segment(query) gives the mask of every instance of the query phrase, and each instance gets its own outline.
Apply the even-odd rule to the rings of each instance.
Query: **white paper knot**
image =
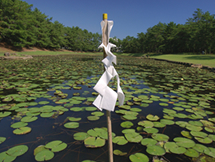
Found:
[[[110,111],[114,111],[117,99],[118,97],[119,105],[123,105],[123,104],[125,97],[123,92],[120,86],[120,80],[118,74],[115,69],[112,63],[117,64],[116,61],[116,56],[110,51],[111,49],[111,47],[115,47],[117,46],[111,43],[108,43],[107,48],[103,43],[98,47],[100,48],[104,48],[105,51],[107,55],[108,56],[101,61],[103,62],[105,67],[105,71],[93,89],[99,93],[98,97],[94,100],[93,105],[94,105],[100,110],[105,109]],[[116,76],[117,80],[117,92],[114,91],[109,87],[108,86],[109,81]],[[108,21],[108,41],[109,39],[109,35],[113,25],[113,21]],[[104,27],[104,23],[102,20],[101,25],[102,29]]]

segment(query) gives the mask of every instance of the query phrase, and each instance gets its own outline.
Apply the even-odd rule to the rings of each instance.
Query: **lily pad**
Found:
[[[192,136],[205,138],[207,135],[206,133],[197,131],[191,131],[190,133]]]
[[[29,127],[21,127],[16,129],[12,132],[15,134],[19,135],[26,134],[30,132],[31,132],[31,128]]]
[[[127,154],[126,152],[123,152],[119,150],[115,150],[114,149],[113,154],[121,156],[123,156]]]
[[[166,141],[167,142],[169,138],[167,135],[158,133],[156,134],[152,134],[152,138],[158,141]]]
[[[125,136],[115,136],[117,137],[113,138],[112,142],[117,144],[120,145],[124,145],[128,143],[128,141],[123,137]]]
[[[177,154],[182,154],[186,152],[187,150],[183,147],[179,147],[181,146],[177,147],[174,147],[170,148],[170,152]]]
[[[18,157],[16,156],[20,156],[27,152],[28,148],[26,145],[19,145],[14,147],[13,147],[6,151],[7,154],[11,156]]]
[[[132,115],[123,115],[123,118],[129,120],[136,120],[138,118],[136,116]]]
[[[12,128],[17,128],[24,127],[28,125],[28,123],[22,122],[18,122],[11,125]]]
[[[136,153],[131,155],[130,154],[129,159],[133,162],[148,162],[149,160],[149,159],[145,154],[141,153]]]
[[[161,156],[165,154],[166,153],[164,149],[162,147],[155,145],[148,145],[146,150],[149,154],[154,155]]]
[[[85,139],[84,142],[85,146],[89,148],[96,148],[101,147],[105,145],[105,140],[99,137],[89,137]]]
[[[146,117],[147,119],[151,121],[155,121],[159,120],[159,117],[156,115],[148,114]]]
[[[141,140],[141,144],[146,146],[149,145],[154,145],[158,142],[157,141],[151,138],[145,138]]]
[[[209,146],[207,150],[204,150],[204,152],[205,154],[210,156],[214,158],[215,158],[215,148],[210,147]]]
[[[67,122],[69,123],[65,123],[64,126],[64,127],[69,128],[78,128],[79,127],[79,123],[77,122]]]
[[[102,112],[97,112],[99,111],[95,112],[92,112],[91,115],[98,116],[99,116],[99,117],[104,115],[104,113]]]
[[[161,128],[165,127],[166,125],[166,124],[159,122],[153,122],[154,126],[154,127]]]
[[[6,112],[0,112],[0,118],[6,117],[10,115],[12,113],[10,112],[4,111]]]
[[[150,121],[145,120],[143,121],[138,122],[138,125],[143,126],[146,128],[152,128],[154,125],[154,123]]]
[[[135,132],[136,133],[126,133],[125,136],[127,140],[127,141],[136,143],[140,142],[143,138],[140,134]]]
[[[47,148],[51,149],[52,152],[58,152],[64,150],[67,146],[67,144],[59,140],[55,140],[55,141],[50,142],[45,145],[45,148]]]
[[[101,118],[98,116],[88,116],[87,119],[91,121],[99,120]]]
[[[204,151],[208,149],[207,147],[201,144],[196,144],[196,145],[192,147],[194,149],[200,153],[204,153]]]
[[[195,137],[195,139],[201,143],[208,144],[212,143],[214,141],[210,138],[208,137],[202,137],[204,138],[200,137]]]
[[[25,117],[24,117],[20,120],[23,122],[32,122],[38,119],[38,117],[32,116],[27,116]]]
[[[185,137],[190,138],[188,139],[192,139],[192,137],[189,132],[190,131],[183,131],[185,130],[181,131],[181,134]]]
[[[165,119],[161,119],[160,122],[167,125],[173,125],[175,122],[171,120]]]
[[[79,133],[75,133],[73,136],[75,140],[83,140],[89,137],[89,135],[85,132],[77,132]]]
[[[124,121],[126,122],[122,122],[121,125],[120,123],[121,127],[125,128],[129,128],[134,125],[133,124],[133,123],[129,121]]]
[[[54,157],[54,153],[52,151],[48,150],[44,150],[40,151],[40,152],[36,154],[35,159],[35,160],[40,161],[46,161],[50,160]]]
[[[0,137],[0,144],[4,142],[6,139],[5,137]]]
[[[157,133],[159,130],[155,128],[144,128],[143,130],[147,132],[148,133]]]
[[[193,147],[195,144],[195,142],[190,139],[185,138],[181,137],[177,137],[173,139],[176,143],[177,145],[182,147],[189,148]]]
[[[69,117],[68,116],[69,121],[80,121],[81,119],[82,118]]]
[[[187,150],[184,154],[190,157],[199,157],[199,153],[195,150],[190,148],[188,149]]]

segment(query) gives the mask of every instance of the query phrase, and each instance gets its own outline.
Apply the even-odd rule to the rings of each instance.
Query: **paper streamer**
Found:
[[[123,92],[120,86],[120,81],[119,76],[114,67],[112,63],[117,64],[116,60],[116,56],[110,51],[111,49],[111,47],[115,47],[117,46],[109,42],[109,36],[113,25],[113,21],[108,21],[108,41],[107,48],[103,43],[98,47],[100,48],[104,48],[105,51],[107,55],[107,57],[102,60],[103,63],[105,67],[105,71],[93,89],[99,93],[98,97],[94,100],[93,105],[94,105],[100,110],[104,109],[110,111],[114,111],[117,99],[118,97],[119,104],[120,106],[123,105],[125,97]],[[109,81],[116,76],[117,82],[117,92],[116,92],[109,87],[108,86]],[[101,25],[102,30],[103,28],[105,23],[102,20]]]

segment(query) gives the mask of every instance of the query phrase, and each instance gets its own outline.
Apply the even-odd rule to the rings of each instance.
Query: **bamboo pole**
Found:
[[[109,157],[109,162],[113,162],[113,151],[112,136],[112,131],[111,116],[111,112],[107,110],[106,111],[107,122],[108,132],[108,141]],[[106,47],[108,43],[108,26],[107,15],[105,12],[103,15],[103,20],[105,23],[105,24],[102,30],[102,42]],[[107,55],[104,48],[103,49],[103,57],[104,59]],[[105,71],[105,68],[104,69]]]

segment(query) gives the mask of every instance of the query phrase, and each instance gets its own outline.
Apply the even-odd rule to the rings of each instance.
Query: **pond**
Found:
[[[88,162],[92,161],[101,162],[108,162],[108,156],[107,127],[105,111],[98,111],[92,103],[98,95],[93,89],[103,72],[102,57],[84,56],[53,56],[51,57],[36,57],[31,60],[0,60],[0,162],[5,161],[14,161],[18,162],[29,161],[40,161],[49,160],[53,162],[61,161]],[[125,101],[123,106],[116,106],[115,111],[111,112],[113,144],[114,152],[114,161],[132,162],[151,161],[156,158],[164,162],[174,161],[181,162],[189,162],[206,159],[213,162],[215,155],[215,74],[205,69],[199,69],[183,65],[170,63],[148,59],[128,57],[118,57],[118,64],[114,66],[119,74],[121,87],[125,95]],[[109,83],[110,87],[116,90],[116,78]]]

